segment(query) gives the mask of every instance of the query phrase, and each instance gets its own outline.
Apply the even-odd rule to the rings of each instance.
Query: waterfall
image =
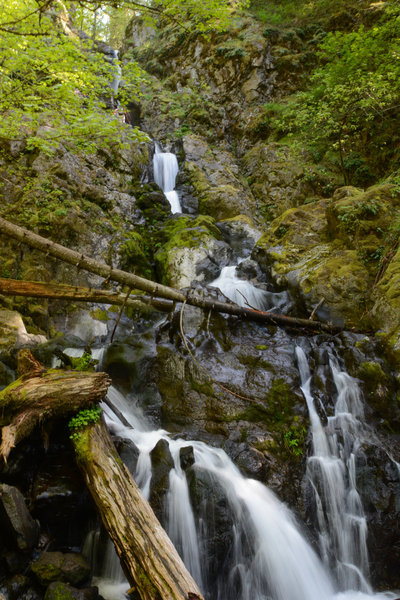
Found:
[[[149,453],[160,439],[167,440],[175,465],[170,474],[170,488],[166,497],[167,529],[192,574],[205,594],[212,588],[218,600],[263,600],[269,597],[279,600],[327,600],[333,596],[333,589],[328,576],[317,556],[300,533],[290,511],[262,483],[244,478],[223,450],[210,447],[199,441],[173,440],[165,430],[153,431],[123,425],[117,416],[105,405],[104,410],[108,426],[121,437],[134,443],[146,457],[142,464],[146,464],[147,474],[142,477],[147,494],[152,474]],[[223,496],[234,525],[231,534],[230,560],[219,566],[217,570],[220,574],[217,582],[207,580],[199,550],[208,543],[204,531],[212,531],[212,524],[203,525],[202,520],[212,515],[213,506],[207,506],[200,519],[196,519],[191,502],[185,474],[180,463],[180,449],[190,446],[194,450],[194,473],[204,473]],[[114,390],[112,394],[125,418],[137,426],[136,416],[124,407],[123,397]]]
[[[122,69],[118,61],[119,59],[117,50],[114,50],[113,53],[112,64],[114,67],[114,76],[110,84],[110,86],[113,92],[114,97],[117,95],[119,86],[121,82]]]
[[[289,303],[287,292],[275,293],[268,292],[256,287],[248,281],[238,277],[236,273],[236,265],[223,267],[220,276],[208,285],[211,287],[219,288],[222,293],[233,302],[241,306],[254,308],[258,310],[278,310],[282,312]]]
[[[138,407],[129,404],[121,393],[112,387],[108,393],[109,402],[103,408],[107,424],[111,431],[140,450],[135,476],[145,495],[149,498],[152,476],[151,451],[161,439],[167,442],[173,461],[169,479],[169,489],[165,496],[165,525],[171,538],[206,598],[220,600],[369,600],[397,598],[392,592],[373,594],[367,580],[366,527],[361,504],[355,485],[355,453],[357,444],[355,433],[359,430],[362,407],[358,388],[354,380],[340,370],[332,357],[330,366],[337,389],[335,416],[328,419],[328,425],[323,427],[310,392],[310,371],[303,351],[298,347],[297,354],[303,392],[309,408],[313,441],[313,455],[308,459],[307,475],[314,490],[320,528],[322,562],[303,536],[290,510],[262,483],[244,477],[222,449],[210,447],[203,442],[171,438],[165,430],[152,430]],[[181,451],[184,447],[193,449],[193,464],[190,469],[201,489],[199,507],[192,504],[192,496],[181,461]],[[96,582],[106,600],[124,600],[124,588],[117,571],[114,586],[109,578],[98,578]],[[226,513],[226,531],[217,533],[217,546],[221,537],[226,540],[223,552],[215,553],[215,517],[221,505]],[[342,591],[338,592],[328,571],[334,561],[334,574]],[[117,559],[111,557],[106,558],[109,574]]]
[[[172,214],[181,213],[182,211],[178,194],[175,189],[175,182],[179,169],[177,159],[174,153],[166,152],[162,152],[158,144],[156,143],[153,159],[154,179],[156,183],[163,191],[170,204]]]
[[[334,415],[327,418],[327,423],[324,427],[318,415],[310,389],[311,377],[306,358],[302,349],[297,346],[296,351],[302,384],[301,388],[307,403],[311,424],[313,452],[307,463],[307,475],[314,494],[319,532],[321,553],[325,563],[334,569],[341,590],[357,590],[370,594],[371,590],[368,580],[369,575],[367,545],[367,525],[360,497],[356,489],[355,458],[362,436],[363,426],[363,408],[359,389],[355,380],[340,370],[334,357],[330,356],[330,367],[337,392]]]

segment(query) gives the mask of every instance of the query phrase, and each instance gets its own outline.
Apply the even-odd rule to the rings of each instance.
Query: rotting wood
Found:
[[[1,434],[0,457],[6,462],[12,448],[31,433],[37,424],[44,423],[50,419],[67,417],[102,400],[111,382],[106,373],[92,373],[75,371],[55,370],[47,370],[34,359],[29,350],[21,350],[18,356],[18,371],[22,376],[0,392],[0,420]],[[28,370],[32,364],[32,371]]]
[[[136,483],[128,470],[119,458],[103,420],[101,422],[87,426],[82,432],[79,438],[73,440],[79,465],[107,532],[115,547],[125,574],[135,593],[143,600],[203,600],[200,591],[155,515],[149,504],[142,495]]]
[[[177,302],[182,302],[186,300],[187,304],[201,308],[237,316],[251,320],[270,323],[277,326],[300,328],[316,331],[324,331],[328,333],[338,333],[345,328],[328,323],[292,317],[266,311],[258,311],[254,309],[242,307],[238,305],[207,298],[193,292],[184,293],[175,289],[115,268],[58,244],[31,232],[0,217],[0,233],[11,237],[21,242],[77,267],[99,275],[109,280],[116,281],[133,289],[141,290],[156,296]]]

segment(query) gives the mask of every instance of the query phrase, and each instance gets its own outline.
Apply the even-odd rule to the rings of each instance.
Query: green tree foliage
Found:
[[[117,65],[107,62],[103,54],[94,50],[93,34],[107,38],[107,28],[115,29],[118,11],[125,11],[125,18],[134,10],[143,11],[152,18],[162,15],[177,20],[192,19],[191,27],[203,30],[210,26],[221,28],[227,23],[230,12],[242,0],[158,0],[156,4],[147,3],[106,1],[101,4],[88,0],[71,2],[58,0],[0,0],[0,139],[26,141],[28,149],[39,148],[50,153],[62,142],[90,151],[100,144],[106,144],[122,137],[140,139],[146,137],[138,131],[124,125],[106,107],[111,94],[110,85],[117,71]],[[143,73],[135,62],[122,66],[123,85],[119,94],[122,105],[138,98]],[[78,34],[80,24],[86,29],[86,35]]]
[[[394,136],[393,125],[399,114],[400,100],[400,8],[397,2],[388,2],[381,19],[369,29],[361,26],[355,31],[328,33],[318,50],[319,65],[312,74],[308,89],[295,95],[288,104],[284,113],[277,118],[275,124],[283,130],[301,131],[310,144],[322,151],[332,148],[338,152],[346,184],[349,174],[357,165],[357,157],[367,151],[375,155],[375,163],[379,156],[386,156],[386,147]]]

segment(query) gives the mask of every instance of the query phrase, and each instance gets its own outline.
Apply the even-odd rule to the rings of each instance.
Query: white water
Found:
[[[297,349],[303,391],[309,408],[313,439],[313,456],[309,459],[307,472],[315,491],[316,502],[320,509],[321,550],[326,563],[325,567],[302,535],[290,511],[271,491],[259,482],[243,477],[224,451],[197,441],[173,440],[165,430],[150,430],[139,408],[131,406],[117,390],[110,388],[109,399],[131,426],[124,425],[107,405],[103,406],[108,426],[117,435],[134,443],[140,452],[135,475],[147,498],[150,492],[152,473],[150,453],[159,440],[167,440],[174,463],[170,476],[170,488],[166,498],[166,527],[171,538],[206,597],[222,600],[372,600],[397,598],[396,594],[389,592],[374,595],[367,581],[368,572],[365,539],[366,527],[358,494],[355,487],[354,454],[356,441],[353,433],[359,429],[358,419],[362,414],[362,406],[356,382],[340,370],[332,358],[331,369],[338,392],[335,414],[323,428],[310,393],[310,374],[304,353]],[[207,565],[203,557],[211,554],[206,550],[214,525],[215,507],[210,489],[217,490],[217,498],[224,503],[232,521],[229,547],[224,565]],[[201,509],[193,511],[185,472],[180,465],[180,449],[193,447],[195,472],[203,483],[206,478],[212,487],[206,490]],[[114,584],[111,577],[114,569],[119,567],[115,553],[110,553],[105,577],[96,581],[105,600],[123,600],[128,584],[121,582],[122,571],[114,572]],[[335,563],[333,573],[342,592],[338,591],[327,569]],[[208,573],[214,569],[213,579]]]
[[[153,159],[154,179],[157,185],[161,188],[169,202],[171,207],[171,211],[173,214],[182,212],[179,198],[177,193],[175,190],[175,183],[179,168],[175,154],[168,152],[161,152],[160,147],[156,143]]]
[[[235,598],[239,600],[263,600],[270,598],[277,600],[327,600],[333,596],[333,587],[325,570],[317,556],[300,533],[290,512],[271,491],[257,481],[244,478],[223,450],[210,447],[199,441],[172,440],[164,430],[152,431],[145,429],[130,411],[121,395],[114,390],[112,394],[113,402],[128,421],[132,423],[132,428],[123,425],[116,415],[105,405],[104,410],[109,427],[119,436],[131,441],[140,449],[141,457],[138,462],[137,473],[148,496],[151,474],[150,451],[160,439],[167,440],[175,466],[170,475],[170,489],[167,497],[168,531],[192,574],[205,593],[211,585],[217,588],[215,593],[219,600]],[[194,470],[203,472],[222,495],[234,522],[229,560],[230,565],[223,565],[220,580],[216,583],[204,579],[208,566],[203,564],[199,551],[207,542],[203,532],[212,529],[212,524],[197,522],[192,508],[185,474],[180,465],[180,449],[191,445],[194,452]],[[209,502],[201,516],[211,518],[213,509]]]
[[[112,58],[112,63],[114,67],[114,75],[113,79],[110,84],[110,86],[113,92],[114,96],[116,96],[117,95],[119,86],[121,82],[122,69],[118,61],[119,59],[117,50],[114,50],[113,59]]]
[[[302,349],[298,347],[296,351],[302,383],[302,390],[306,400],[310,416],[313,446],[313,455],[308,459],[307,474],[314,493],[320,537],[321,554],[327,566],[331,567],[335,573],[340,589],[345,590],[351,589],[369,594],[373,592],[368,582],[369,574],[367,544],[367,525],[360,497],[356,488],[355,457],[363,433],[363,407],[358,386],[355,380],[340,370],[334,358],[330,358],[330,366],[337,392],[334,415],[327,418],[327,424],[323,426],[319,417],[310,390],[311,377],[306,358]]]
[[[228,298],[240,306],[254,308],[258,310],[272,310],[276,309],[283,310],[287,302],[287,293],[271,293],[256,287],[248,281],[238,277],[236,273],[236,265],[223,267],[219,277],[209,284],[210,287],[219,288],[222,293]]]

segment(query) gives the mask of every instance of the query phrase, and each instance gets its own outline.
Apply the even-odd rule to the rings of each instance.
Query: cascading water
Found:
[[[246,280],[239,278],[236,273],[237,269],[236,265],[223,267],[219,277],[209,284],[209,286],[217,288],[228,298],[240,306],[247,307],[251,307],[260,310],[283,310],[289,304],[287,292],[276,293],[272,293],[256,287]]]
[[[330,366],[337,390],[335,416],[328,419],[328,425],[323,427],[310,392],[310,373],[304,352],[298,347],[296,351],[304,395],[309,409],[313,442],[313,454],[308,461],[307,474],[315,493],[320,531],[322,562],[300,532],[291,513],[268,488],[259,482],[244,477],[222,449],[209,447],[204,442],[174,439],[164,430],[152,430],[138,407],[134,407],[114,388],[109,388],[108,402],[103,404],[106,422],[112,432],[139,450],[135,476],[146,497],[150,496],[152,476],[151,451],[161,439],[167,442],[173,461],[169,479],[169,489],[165,496],[165,525],[171,538],[206,598],[221,600],[352,600],[392,599],[397,597],[393,592],[373,594],[367,581],[366,526],[361,504],[355,485],[354,455],[361,426],[362,406],[356,382],[340,369],[332,356]],[[110,551],[106,556],[107,568],[96,582],[105,600],[123,600],[125,589],[115,552]],[[182,450],[190,448],[193,453],[193,465],[189,470],[202,491],[197,494],[198,507],[192,501],[193,491],[188,483],[181,459]],[[223,538],[224,551],[216,554],[214,546],[221,537],[215,530],[216,513],[222,503],[229,516]],[[333,566],[337,585],[327,572]]]
[[[334,569],[340,588],[344,590],[352,589],[370,593],[367,545],[367,526],[361,501],[356,488],[355,457],[362,435],[363,407],[358,386],[355,380],[340,370],[334,357],[330,356],[330,366],[337,392],[334,415],[327,418],[327,426],[323,426],[316,409],[310,390],[311,376],[305,355],[301,348],[297,346],[296,351],[302,384],[301,388],[306,400],[310,416],[313,446],[313,454],[307,461],[307,476],[312,487],[315,499],[321,551],[324,562]]]
[[[168,531],[192,574],[205,594],[212,592],[220,600],[262,600],[269,597],[279,600],[322,600],[332,598],[333,590],[329,578],[316,555],[299,532],[291,514],[275,495],[259,482],[244,478],[223,450],[209,447],[204,443],[195,441],[173,440],[164,430],[146,431],[125,426],[108,406],[103,406],[108,425],[118,436],[132,441],[147,458],[140,465],[148,464],[148,474],[143,479],[147,487],[151,476],[151,462],[147,460],[150,451],[160,439],[167,440],[174,464],[170,477],[170,488],[167,498]],[[230,534],[232,541],[229,560],[220,566],[218,581],[207,581],[203,576],[203,567],[199,550],[208,544],[203,533],[207,529],[202,522],[206,514],[211,514],[213,509],[209,505],[196,523],[185,474],[180,464],[180,450],[189,446],[194,450],[194,472],[204,472],[224,497],[231,513],[234,525]],[[117,399],[117,392],[113,391],[113,399],[118,402],[117,408],[128,422],[133,416],[127,411],[122,398]]]
[[[118,61],[119,60],[118,51],[114,49],[113,53],[112,64],[114,68],[114,76],[110,84],[110,86],[113,92],[114,97],[117,95],[119,86],[121,82],[122,69]]]
[[[155,145],[155,152],[153,158],[154,179],[157,185],[161,188],[169,202],[171,207],[171,211],[173,214],[182,212],[181,206],[178,194],[175,189],[175,183],[179,168],[175,154],[168,152],[162,152],[157,142]]]

